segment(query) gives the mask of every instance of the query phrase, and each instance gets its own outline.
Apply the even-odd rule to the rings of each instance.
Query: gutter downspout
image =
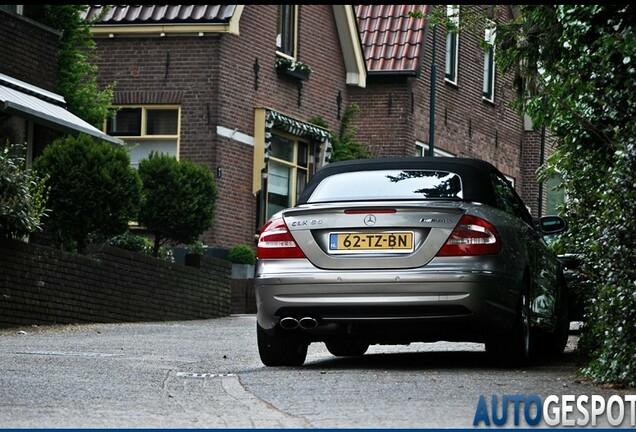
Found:
[[[432,157],[434,156],[435,140],[435,108],[436,86],[436,24],[432,24],[432,30],[433,34],[432,39],[432,54],[430,78],[431,82],[430,96],[429,127],[429,143],[428,156]]]

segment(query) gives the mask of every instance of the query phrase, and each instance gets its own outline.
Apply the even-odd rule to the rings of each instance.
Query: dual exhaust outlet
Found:
[[[287,330],[291,330],[299,328],[306,330],[315,329],[318,325],[317,320],[311,317],[305,317],[298,319],[291,317],[285,317],[280,320],[280,327]]]

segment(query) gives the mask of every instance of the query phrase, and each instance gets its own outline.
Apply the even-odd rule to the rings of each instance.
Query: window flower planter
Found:
[[[304,81],[308,79],[311,71],[311,68],[307,65],[305,63],[284,57],[276,57],[276,66],[277,72],[281,75],[285,75]]]

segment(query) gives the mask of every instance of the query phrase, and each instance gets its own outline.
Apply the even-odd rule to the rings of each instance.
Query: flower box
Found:
[[[311,68],[307,65],[305,63],[284,57],[276,57],[276,69],[279,74],[284,75],[298,79],[304,81],[308,79],[311,71]]]

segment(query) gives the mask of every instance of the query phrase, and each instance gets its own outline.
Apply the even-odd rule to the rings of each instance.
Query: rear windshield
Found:
[[[307,201],[309,202],[348,201],[365,200],[412,199],[463,199],[462,183],[458,174],[442,171],[420,170],[370,170],[339,173],[325,178],[319,183]]]

